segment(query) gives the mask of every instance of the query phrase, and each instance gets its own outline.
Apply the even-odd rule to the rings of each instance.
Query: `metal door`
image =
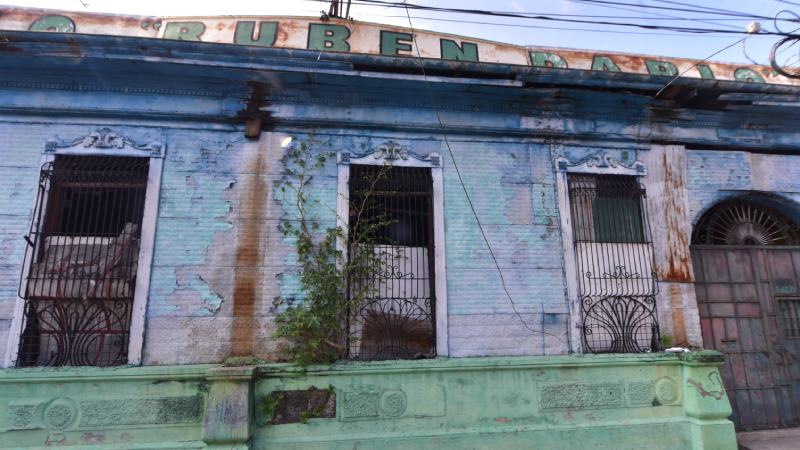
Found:
[[[698,304],[705,347],[719,350],[726,355],[726,361],[720,371],[734,412],[731,418],[739,429],[756,429],[800,426],[800,295],[800,246],[693,246],[692,251]]]

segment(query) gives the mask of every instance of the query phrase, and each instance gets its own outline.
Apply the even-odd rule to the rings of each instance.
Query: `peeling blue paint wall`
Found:
[[[167,144],[167,157],[164,166],[146,323],[145,363],[158,364],[220,360],[226,356],[231,312],[224,307],[231,296],[231,277],[236,265],[227,257],[236,239],[237,182],[251,175],[240,166],[244,137],[240,131],[215,132],[128,126],[111,126],[126,137],[143,141],[156,137]],[[28,234],[45,140],[55,137],[72,140],[107,124],[67,125],[57,118],[41,124],[30,123],[0,122],[0,146],[3,157],[0,161],[0,200],[3,206],[0,216],[0,338],[3,343],[0,350],[4,355],[15,303],[26,243],[22,237]]]
[[[313,148],[318,152],[349,151],[355,154],[370,153],[385,141],[397,142],[409,151],[423,157],[435,152],[442,155],[443,165],[449,335],[450,356],[525,355],[567,353],[567,311],[562,251],[550,147],[520,139],[494,140],[472,136],[448,135],[449,149],[441,137],[376,131],[368,134],[318,129],[312,139],[302,132],[282,131],[299,141],[316,142]],[[311,214],[318,218],[323,227],[333,227],[336,223],[335,211],[337,183],[336,161],[330,158],[322,171],[316,174],[310,193],[312,200]],[[451,149],[470,197],[502,271],[511,300],[503,289],[499,274],[478,227],[454,168]],[[296,268],[288,268],[279,277],[282,298],[290,302],[301,298]],[[276,198],[283,207],[285,216],[291,219],[295,214],[284,193],[276,192]],[[286,255],[285,262],[292,266],[295,257],[293,252]],[[291,248],[293,243],[286,239],[285,244]]]
[[[129,46],[113,63],[126,67],[129,76],[109,79],[104,68],[78,86],[63,81],[68,75],[42,74],[34,58],[19,63],[19,69],[39,74],[36,83],[24,88],[0,74],[0,282],[0,340],[7,341],[16,295],[42,151],[48,138],[74,139],[104,126],[141,141],[153,138],[166,144],[142,361],[146,364],[179,364],[219,362],[230,356],[237,324],[234,304],[243,297],[255,297],[247,324],[255,356],[275,360],[280,343],[272,338],[274,316],[283,301],[301,301],[294,244],[277,230],[280,219],[292,216],[292,207],[275,188],[284,175],[280,140],[286,136],[324,141],[319,151],[367,154],[391,139],[417,155],[441,154],[443,169],[450,356],[494,356],[560,354],[568,351],[569,316],[560,214],[552,159],[561,155],[576,160],[602,149],[620,162],[645,161],[659,142],[670,141],[686,161],[686,189],[677,188],[692,220],[722,197],[749,190],[770,191],[800,201],[798,157],[749,153],[744,148],[787,146],[797,152],[798,135],[788,116],[776,117],[768,128],[752,125],[753,118],[741,112],[678,109],[652,112],[652,97],[622,90],[628,84],[645,80],[595,80],[578,70],[569,81],[544,77],[537,82],[573,82],[556,88],[537,88],[504,79],[422,80],[400,74],[368,76],[317,71],[313,80],[307,77],[310,61],[295,53],[259,60],[260,69],[279,62],[290,66],[273,67],[275,79],[224,61],[210,71],[204,59],[147,65],[172,76],[139,78],[129,55],[148,50]],[[324,227],[336,226],[337,168],[332,158],[316,176],[310,192],[319,203],[311,209]],[[682,283],[675,299],[658,299],[661,318],[669,318],[671,304],[688,309],[694,301],[690,275],[665,281]],[[259,140],[245,139],[242,111],[270,111]],[[463,191],[468,193],[505,278],[508,296]],[[652,225],[681,224],[666,232],[681,237],[690,227],[665,214],[652,216]],[[661,160],[648,161],[648,174],[657,186],[668,184]],[[684,150],[682,145],[729,147],[739,150]],[[256,98],[253,86],[259,83],[266,98]],[[198,52],[196,58],[229,57]],[[74,61],[65,56],[60,63],[69,69]],[[451,152],[465,182],[462,189]],[[165,47],[190,44],[164,41]],[[589,89],[602,81],[603,89]],[[58,76],[62,84],[48,82]],[[257,187],[259,198],[250,198]]]
[[[700,219],[703,213],[720,201],[728,198],[755,193],[775,195],[800,206],[800,156],[790,155],[761,154],[742,151],[698,150],[687,150],[688,168],[687,188],[689,193],[690,212],[694,225]]]
[[[149,301],[147,307],[144,360],[147,365],[216,362],[229,357],[237,272],[257,271],[261,294],[255,314],[255,354],[266,359],[278,358],[278,344],[272,337],[272,319],[281,301],[301,300],[293,243],[277,230],[278,221],[293,214],[282,195],[274,189],[283,177],[281,135],[309,140],[308,129],[280,129],[264,134],[259,142],[248,142],[241,132],[128,126],[115,128],[136,137],[159,136],[168,146],[164,166]],[[566,354],[569,317],[565,291],[564,267],[552,154],[578,159],[599,149],[594,146],[563,145],[555,146],[521,138],[494,138],[449,134],[449,150],[440,136],[430,134],[314,128],[320,151],[348,151],[365,154],[390,139],[419,155],[441,153],[443,164],[450,353],[455,356]],[[16,149],[0,162],[0,194],[5,205],[0,232],[0,295],[0,330],[4,342],[11,323],[27,229],[29,225],[44,140],[53,137],[71,138],[81,136],[101,125],[67,125],[57,122],[42,124],[1,123],[0,147]],[[746,152],[688,150],[688,188],[691,217],[695,217],[715,202],[740,190],[768,189],[800,201],[795,185],[798,156],[756,155]],[[265,250],[254,266],[238,267],[235,254],[243,218],[249,217],[240,200],[255,177],[264,177],[270,190],[265,199]],[[315,178],[310,194],[318,202],[312,211],[324,226],[334,226],[337,182],[336,162],[332,158]],[[501,285],[499,275],[477,226],[450,157],[450,150],[456,159],[467,190],[501,267],[511,301]],[[617,159],[630,162],[640,158],[640,151],[632,148],[609,151]],[[256,174],[251,164],[258,151],[267,154],[267,173]]]

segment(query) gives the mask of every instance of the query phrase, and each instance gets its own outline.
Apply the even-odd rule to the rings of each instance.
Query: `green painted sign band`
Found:
[[[570,69],[632,73],[669,77],[678,76],[714,80],[726,80],[753,83],[800,85],[800,80],[790,79],[765,66],[742,66],[677,58],[668,58],[618,53],[597,53],[579,50],[543,48],[507,44],[484,40],[392,26],[331,18],[325,21],[315,18],[289,17],[247,17],[225,16],[215,17],[169,18],[109,15],[21,8],[0,7],[0,30],[23,30],[47,32],[116,35],[255,46],[380,55],[395,57],[420,57],[444,60],[534,66],[544,69]]]

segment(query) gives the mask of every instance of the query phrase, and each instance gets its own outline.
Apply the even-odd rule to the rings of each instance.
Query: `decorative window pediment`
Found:
[[[398,143],[392,141],[388,141],[374,148],[374,151],[364,154],[355,154],[348,152],[340,152],[338,162],[342,164],[373,165],[391,165],[405,167],[441,167],[441,159],[439,153],[431,153],[425,157],[414,154]]]
[[[598,150],[577,160],[572,160],[564,156],[556,157],[556,169],[561,172],[582,173],[607,174],[642,176],[646,175],[646,167],[644,163],[640,161],[635,161],[632,163],[626,163],[618,160],[611,154],[604,150]]]
[[[101,128],[84,136],[69,140],[63,140],[57,137],[49,139],[45,142],[45,153],[72,154],[104,154],[116,156],[131,156],[156,157],[160,158],[164,156],[165,143],[157,141],[142,143],[136,141],[108,128]]]

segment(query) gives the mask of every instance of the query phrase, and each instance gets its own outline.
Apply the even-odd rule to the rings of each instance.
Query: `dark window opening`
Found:
[[[632,176],[603,175],[569,175],[569,184],[574,236],[576,241],[598,242],[637,243],[644,242],[642,203],[644,196],[644,190]]]
[[[28,272],[20,286],[20,296],[25,299],[25,314],[17,362],[18,366],[113,365],[126,364],[131,312],[138,265],[139,243],[149,168],[149,158],[60,155],[42,168],[35,218],[27,238],[26,265]]]
[[[372,259],[368,276],[350,283],[350,298],[360,298],[357,307],[350,315],[348,348],[351,359],[374,360],[431,358],[435,356],[435,306],[433,236],[432,181],[430,169],[420,168],[352,165],[350,175],[350,241],[348,250],[351,257],[357,252],[368,252]],[[367,245],[355,237],[360,233],[368,233],[372,236]]]

